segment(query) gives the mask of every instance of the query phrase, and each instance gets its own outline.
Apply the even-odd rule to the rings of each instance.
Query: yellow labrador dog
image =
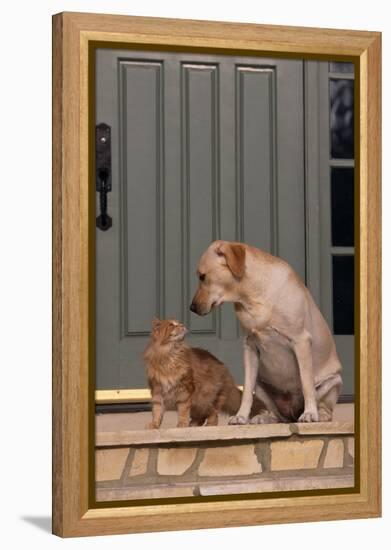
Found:
[[[338,358],[333,337],[326,322],[305,285],[288,263],[259,249],[240,243],[224,241],[214,241],[202,256],[198,265],[199,286],[189,309],[199,315],[206,315],[215,307],[225,302],[233,302],[237,316],[247,335],[244,342],[244,365],[245,373],[243,397],[238,413],[229,419],[230,424],[289,422],[295,421],[304,422],[330,421],[342,386],[341,364]],[[249,416],[254,394],[263,402],[265,409],[250,420]]]

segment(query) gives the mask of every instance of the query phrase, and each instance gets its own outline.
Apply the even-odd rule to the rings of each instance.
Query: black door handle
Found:
[[[103,231],[107,231],[112,225],[112,219],[107,212],[108,207],[107,194],[112,189],[111,176],[111,127],[104,123],[102,123],[96,126],[96,191],[99,192],[99,199],[100,213],[96,220],[96,226]]]

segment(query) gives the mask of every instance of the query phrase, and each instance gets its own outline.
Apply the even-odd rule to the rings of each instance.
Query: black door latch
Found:
[[[107,210],[108,205],[107,198],[107,193],[111,191],[112,187],[111,168],[111,127],[104,123],[96,125],[96,190],[99,194],[100,215],[96,219],[96,226],[103,231],[107,231],[112,225],[112,218],[108,215]]]

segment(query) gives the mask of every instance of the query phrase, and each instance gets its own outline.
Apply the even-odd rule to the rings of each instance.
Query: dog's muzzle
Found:
[[[211,309],[212,309],[214,304],[213,303],[212,308],[211,308],[204,304],[198,304],[194,302],[192,302],[189,309],[193,312],[200,316],[204,316],[210,313]]]

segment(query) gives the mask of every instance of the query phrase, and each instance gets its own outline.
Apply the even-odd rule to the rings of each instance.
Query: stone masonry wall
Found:
[[[118,446],[113,445],[96,447],[96,499],[101,501],[246,493],[349,487],[354,486],[354,438],[352,433],[338,433],[298,434],[291,430],[290,435],[282,437],[240,438],[212,441],[173,441],[133,444]],[[212,428],[196,428],[207,430]]]

